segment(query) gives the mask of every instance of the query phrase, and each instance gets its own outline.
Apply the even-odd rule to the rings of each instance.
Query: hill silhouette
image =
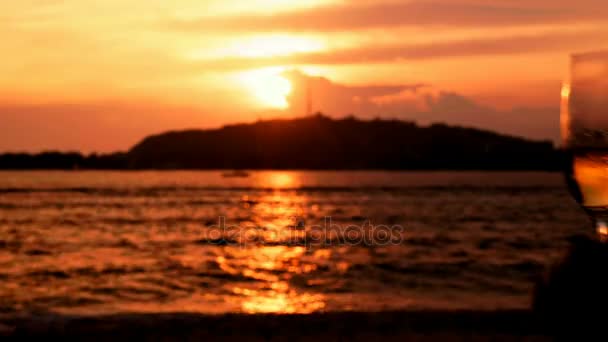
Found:
[[[169,133],[148,137],[129,151],[129,161],[132,168],[241,169],[542,169],[554,167],[555,153],[551,142],[535,142],[485,131],[437,124],[427,127],[419,127],[415,123],[391,120],[362,121],[351,117],[339,121],[320,115],[290,120],[275,120],[228,126],[215,130],[194,130]]]
[[[97,169],[318,169],[376,169],[399,170],[433,169],[522,170],[555,170],[558,166],[558,153],[549,141],[533,141],[494,133],[489,131],[438,124],[422,127],[414,123],[394,120],[382,120],[362,121],[352,117],[335,120],[319,114],[314,116],[292,119],[261,121],[251,124],[230,125],[217,129],[176,131],[148,137],[125,153],[85,156],[75,153],[67,154],[51,153],[36,155],[0,155],[0,168],[52,168],[69,169],[75,167]]]

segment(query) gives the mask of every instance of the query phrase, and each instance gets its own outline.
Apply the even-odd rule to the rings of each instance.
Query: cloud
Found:
[[[309,98],[312,100],[312,109],[315,111],[322,111],[326,113],[341,115],[352,113],[355,108],[358,114],[375,115],[377,107],[374,103],[375,99],[394,95],[404,93],[416,92],[429,86],[422,84],[395,85],[385,86],[347,86],[331,82],[329,79],[322,77],[310,77],[296,70],[292,70],[284,73],[284,77],[290,80],[293,89],[288,99],[291,111],[296,115],[306,115]]]
[[[562,0],[550,1],[546,0],[512,1],[499,0],[489,1],[455,0],[414,0],[412,1],[386,1],[366,2],[362,5],[353,5],[354,1],[346,2],[342,4],[311,8],[297,11],[285,12],[269,15],[248,15],[216,17],[208,17],[192,20],[176,20],[171,22],[169,26],[180,30],[201,32],[206,30],[223,31],[318,31],[325,32],[401,26],[437,26],[446,27],[507,26],[546,23],[565,23],[590,20],[603,21],[608,14],[608,2],[601,0],[582,0],[574,2]]]
[[[384,45],[366,45],[351,49],[333,50],[311,53],[299,53],[288,56],[247,58],[237,57],[201,61],[205,66],[222,69],[230,69],[251,68],[275,65],[296,64],[317,64],[321,65],[344,64],[367,64],[372,63],[426,60],[439,58],[518,54],[557,51],[565,50],[570,51],[597,47],[598,42],[608,41],[608,28],[604,30],[599,29],[570,32],[557,31],[540,34],[532,34],[512,36],[507,36],[499,38],[484,38],[435,42],[418,44]]]
[[[293,90],[289,100],[291,109],[294,115],[303,115],[306,111],[308,99],[311,99],[313,110],[339,117],[352,114],[358,117],[369,118],[382,117],[416,121],[423,124],[437,123],[438,122],[487,129],[513,135],[558,141],[559,137],[558,120],[559,108],[543,107],[538,108],[522,107],[502,111],[479,103],[473,99],[458,93],[439,89],[423,84],[365,87],[354,87],[337,84],[323,77],[310,77],[297,71],[290,71],[284,75],[293,83]]]

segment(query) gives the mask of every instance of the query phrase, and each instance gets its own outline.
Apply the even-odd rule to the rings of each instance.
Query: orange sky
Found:
[[[288,117],[304,115],[306,84],[313,84],[313,108],[338,117],[352,113],[362,117],[384,116],[428,122],[438,121],[479,127],[536,138],[557,139],[560,80],[565,76],[569,53],[608,47],[608,1],[599,0],[242,0],[24,0],[0,2],[0,40],[3,46],[0,67],[0,151],[79,150],[87,152],[125,150],[146,135],[171,129],[215,127],[223,124],[279,116]]]

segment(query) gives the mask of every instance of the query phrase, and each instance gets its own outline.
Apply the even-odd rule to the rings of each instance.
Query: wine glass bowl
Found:
[[[566,177],[568,185],[574,197],[582,206],[594,221],[596,231],[602,241],[608,241],[608,51],[602,51],[583,54],[573,55],[571,60],[569,80],[564,83],[562,90],[562,110],[561,115],[562,147],[567,156]]]

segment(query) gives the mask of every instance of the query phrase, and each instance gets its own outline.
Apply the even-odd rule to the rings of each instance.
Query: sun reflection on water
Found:
[[[286,188],[294,186],[295,181],[293,176],[287,173],[273,173],[270,180],[270,183],[273,188]]]
[[[290,282],[293,277],[315,271],[317,266],[309,263],[303,262],[302,259],[306,252],[305,248],[301,247],[273,246],[254,249],[240,249],[231,251],[233,258],[229,259],[222,257],[217,257],[217,262],[222,270],[231,274],[257,280],[255,284],[246,283],[231,287],[230,290],[240,305],[243,312],[250,313],[281,313],[288,314],[317,312],[324,309],[326,305],[324,294],[306,293],[293,287]]]
[[[253,314],[260,313],[306,314],[316,312],[325,308],[325,303],[322,295],[314,294],[299,294],[294,290],[285,289],[286,286],[277,286],[277,290],[265,291],[266,292],[243,290],[239,288],[235,288],[235,293],[249,297],[242,302],[242,308],[244,312]]]

